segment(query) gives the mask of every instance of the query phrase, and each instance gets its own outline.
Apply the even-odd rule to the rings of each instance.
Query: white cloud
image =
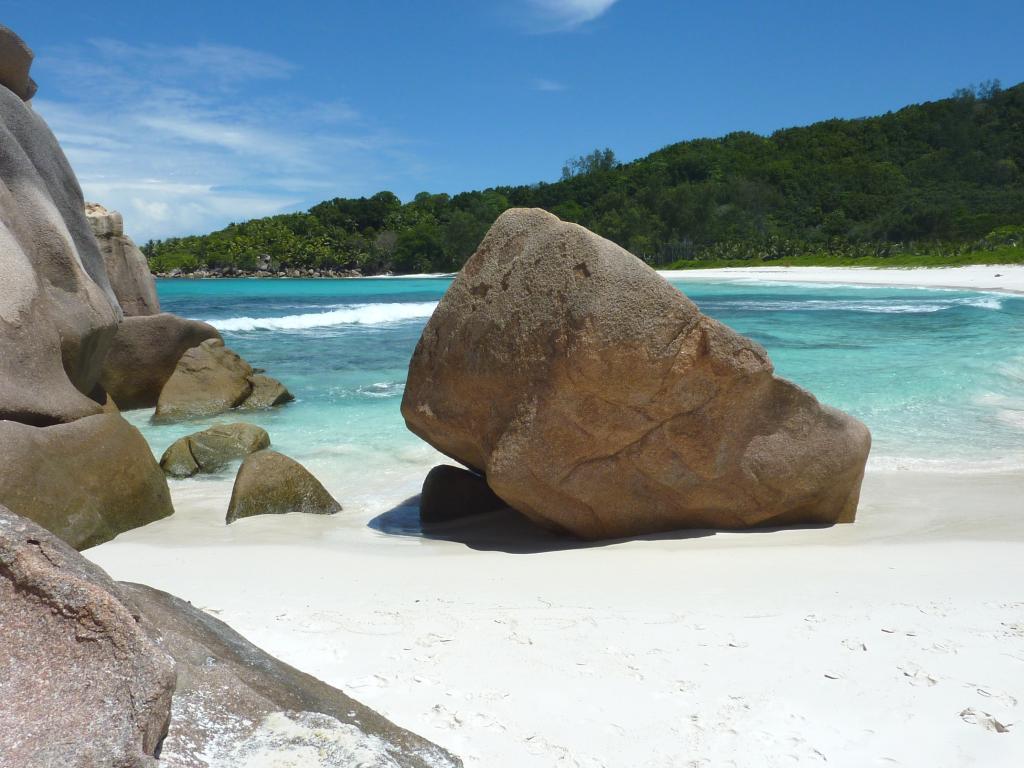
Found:
[[[87,198],[123,212],[127,231],[137,240],[205,232],[238,221],[304,207],[328,196],[362,194],[395,185],[396,177],[420,167],[402,138],[374,125],[341,100],[316,101],[295,96],[287,80],[297,71],[289,62],[260,52],[226,46],[202,45],[187,47],[134,46],[103,39],[82,48],[39,53],[35,62],[44,85],[33,105],[55,131],[77,175]]]
[[[617,0],[527,0],[542,28],[548,31],[563,31],[575,29],[586,23],[599,17],[612,7]]]
[[[534,81],[534,85],[535,89],[544,92],[560,92],[566,90],[567,86],[564,84],[553,80],[542,78],[540,78]]]

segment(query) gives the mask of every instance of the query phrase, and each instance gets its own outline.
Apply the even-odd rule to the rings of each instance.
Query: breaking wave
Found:
[[[256,318],[248,317],[240,317],[206,320],[210,324],[221,331],[288,330],[300,330],[345,325],[377,325],[429,317],[437,306],[437,302],[420,302],[416,303],[381,303],[357,305],[351,305],[325,312],[310,313],[277,317]]]

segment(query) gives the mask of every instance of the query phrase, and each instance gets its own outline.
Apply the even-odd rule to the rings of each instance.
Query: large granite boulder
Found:
[[[102,362],[122,315],[106,277],[103,260],[86,219],[80,187],[59,145],[42,118],[9,88],[0,88],[0,287],[0,418],[38,425],[66,422],[102,411],[99,401],[90,397],[98,383]],[[13,44],[2,32],[0,49]]]
[[[247,362],[218,339],[210,339],[185,352],[177,363],[174,371],[160,393],[154,417],[155,421],[166,422],[213,416],[234,408],[261,408],[293,399],[280,383],[262,374],[257,374]]]
[[[271,450],[263,450],[245,457],[236,477],[225,521],[230,523],[240,518],[265,514],[283,514],[291,512],[300,512],[314,514],[332,514],[341,511],[342,507],[307,469],[289,457]]]
[[[420,501],[420,519],[423,524],[443,523],[504,508],[508,505],[491,490],[482,476],[464,469],[448,465],[440,465],[431,469],[424,480]]]
[[[401,411],[410,429],[441,451],[485,475],[490,486],[508,504],[539,523],[586,538],[618,537],[679,528],[744,528],[752,526],[846,522],[854,518],[871,436],[863,423],[819,403],[810,393],[776,376],[764,348],[701,313],[693,303],[640,260],[605,239],[538,209],[513,209],[502,214],[452,284],[426,326],[411,362]]]
[[[161,763],[178,768],[206,768],[210,766],[272,765],[319,766],[323,768],[349,768],[356,765],[372,768],[457,768],[463,764],[445,750],[397,726],[344,693],[266,654],[219,620],[166,593],[142,585],[123,583],[119,585],[145,625],[161,635],[161,647],[176,659],[178,679],[169,731],[161,748]]]
[[[159,464],[166,474],[179,478],[191,477],[196,474],[215,472],[225,467],[233,461],[270,446],[270,435],[263,429],[255,425],[244,423],[233,423],[216,426],[178,439],[164,453]]]
[[[439,747],[399,727],[338,690],[271,657],[220,622],[176,597],[138,584],[118,583],[47,531],[0,506],[0,765],[6,767],[115,768],[209,768],[213,766],[302,764],[344,768],[358,764],[380,768],[459,768],[462,762]]]
[[[107,277],[105,264],[85,215],[81,190],[66,159],[44,120],[25,103],[30,53],[9,29],[0,28],[0,87],[0,383],[0,501],[56,532],[77,548],[108,540],[119,532],[172,513],[165,480],[142,437],[120,417],[99,384],[102,367],[122,314]]]
[[[154,279],[150,272],[146,258],[131,239],[125,235],[122,216],[119,212],[111,211],[96,203],[86,203],[85,212],[104,260],[107,275],[113,291],[126,317],[153,315],[161,312]]]
[[[21,99],[26,102],[32,99],[36,91],[36,84],[29,75],[30,68],[34,57],[33,53],[17,34],[5,26],[0,25],[0,85],[8,89]]]
[[[0,703],[0,765],[16,768],[40,767],[85,768],[108,766],[119,768],[158,768],[153,756],[168,728],[175,677],[174,662],[154,641],[121,600],[118,587],[100,570],[43,528],[0,507]]]
[[[41,428],[10,421],[0,421],[0,503],[47,528],[76,549],[91,547],[113,538],[119,533],[171,515],[173,510],[166,480],[141,433],[116,413],[103,413],[63,424]]]
[[[213,326],[200,321],[184,319],[168,312],[154,315],[127,317],[119,326],[103,365],[100,384],[122,410],[155,407],[161,392],[174,372],[178,362],[185,352],[211,339],[220,340],[220,334]]]

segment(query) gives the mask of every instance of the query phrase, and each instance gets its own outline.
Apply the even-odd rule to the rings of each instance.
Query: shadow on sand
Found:
[[[519,513],[509,508],[463,518],[446,523],[422,525],[419,513],[420,496],[416,495],[368,521],[368,527],[384,534],[414,538],[448,541],[462,544],[477,551],[498,551],[513,554],[532,554],[557,551],[596,548],[633,541],[665,541],[693,539],[714,536],[718,531],[714,529],[691,529],[648,534],[626,538],[588,541],[550,531],[535,524]],[[728,532],[749,534],[773,532],[798,528],[828,528],[828,524],[811,526],[766,527]]]

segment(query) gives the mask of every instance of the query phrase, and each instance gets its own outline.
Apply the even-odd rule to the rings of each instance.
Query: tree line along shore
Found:
[[[675,269],[759,264],[794,265],[927,266],[1024,262],[1024,83],[1003,90],[996,81],[957,91],[952,97],[865,119],[835,119],[762,136],[746,132],[673,144],[633,162],[619,163],[611,150],[598,150],[565,163],[559,182],[494,188],[451,195],[422,192],[406,204],[388,191],[359,199],[334,198],[307,210],[236,223],[209,234],[146,242],[142,249],[155,274],[204,276],[243,275],[326,277],[458,271],[495,219],[509,207],[541,207],[616,242],[655,266]]]

